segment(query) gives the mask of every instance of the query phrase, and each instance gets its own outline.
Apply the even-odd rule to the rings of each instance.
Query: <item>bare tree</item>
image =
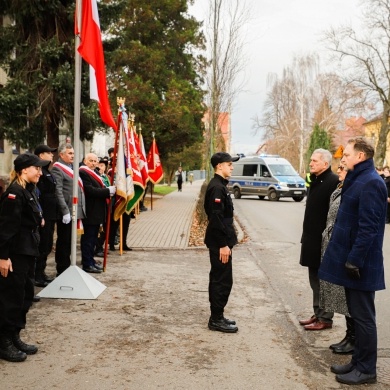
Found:
[[[270,90],[267,95],[262,116],[254,118],[254,129],[263,130],[269,152],[281,154],[289,159],[298,169],[300,173],[304,173],[304,157],[310,135],[316,123],[331,135],[337,129],[343,128],[346,119],[350,114],[363,111],[365,99],[364,91],[355,84],[346,82],[337,75],[332,73],[323,74],[319,73],[316,55],[299,58],[295,58],[291,67],[285,68],[281,79],[273,75],[269,79]]]
[[[208,130],[209,152],[209,157],[214,153],[215,145],[216,135],[220,133],[219,124],[219,114],[225,112],[231,112],[232,107],[234,100],[242,89],[243,83],[238,82],[239,76],[242,72],[244,68],[245,60],[243,49],[245,45],[245,29],[250,19],[250,7],[248,1],[244,0],[209,0],[209,17],[206,35],[208,37],[209,59],[211,67],[206,79],[207,83],[207,104],[209,112],[209,119],[210,125]]]
[[[280,152],[295,148],[295,155],[298,148],[298,160],[299,172],[303,173],[304,169],[304,149],[312,128],[313,104],[315,100],[314,85],[316,77],[318,73],[318,56],[315,54],[304,56],[296,56],[293,60],[292,65],[284,69],[282,77],[280,79],[275,75],[270,75],[268,82],[270,89],[265,104],[265,112],[262,120],[255,118],[254,129],[265,129],[267,139],[274,139],[273,144],[281,148]]]
[[[354,83],[367,92],[374,103],[379,103],[382,114],[382,119],[375,160],[377,164],[382,164],[385,158],[387,143],[387,136],[389,132],[390,98],[390,0],[363,0],[362,5],[362,26],[357,32],[350,26],[329,29],[324,35],[324,39],[335,56],[345,67],[344,71],[349,82]]]

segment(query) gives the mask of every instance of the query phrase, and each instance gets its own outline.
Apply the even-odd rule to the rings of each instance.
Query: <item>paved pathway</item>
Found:
[[[192,185],[184,182],[182,192],[175,191],[157,200],[153,200],[153,211],[148,204],[148,211],[140,213],[135,220],[131,220],[131,223],[128,235],[127,244],[134,249],[143,248],[180,248],[182,249],[187,248],[188,244],[193,213],[198,199],[199,193],[203,180],[194,181]],[[150,199],[150,194],[147,194],[147,199]]]

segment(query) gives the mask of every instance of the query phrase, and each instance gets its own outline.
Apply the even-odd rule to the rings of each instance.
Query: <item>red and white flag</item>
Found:
[[[98,102],[99,106],[100,114],[102,121],[107,125],[117,131],[117,126],[113,117],[109,103],[107,90],[105,65],[103,48],[101,36],[100,25],[96,0],[82,0],[82,12],[81,31],[80,35],[81,43],[78,48],[78,51],[82,57],[90,66],[90,97]]]
[[[158,150],[157,145],[154,138],[153,137],[153,141],[147,157],[148,169],[149,178],[153,184],[156,184],[163,179],[163,171],[160,159]]]

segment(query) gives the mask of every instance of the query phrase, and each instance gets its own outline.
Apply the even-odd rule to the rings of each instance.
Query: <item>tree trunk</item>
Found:
[[[387,137],[389,130],[389,124],[388,124],[390,112],[390,107],[387,101],[383,101],[383,113],[381,122],[381,126],[379,134],[378,142],[376,147],[376,151],[374,160],[376,165],[381,166],[383,165],[386,156],[387,142]]]

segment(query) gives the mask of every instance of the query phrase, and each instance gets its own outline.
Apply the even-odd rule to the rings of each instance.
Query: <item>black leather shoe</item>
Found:
[[[10,336],[5,335],[1,335],[0,338],[0,359],[3,359],[7,361],[14,362],[21,362],[25,361],[27,357],[26,353],[23,352],[19,350],[14,346]]]
[[[236,321],[235,320],[231,320],[224,317],[223,316],[223,320],[224,320],[226,324],[232,325],[236,325]]]
[[[110,251],[116,251],[116,249],[114,245],[110,245],[109,247]]]
[[[223,317],[217,320],[210,319],[208,323],[208,326],[210,330],[223,332],[226,333],[235,333],[238,331],[238,327],[234,325],[228,324],[224,321]]]
[[[14,346],[19,350],[23,352],[28,355],[32,355],[36,353],[37,353],[38,349],[35,345],[30,345],[25,343],[20,339],[20,335],[19,332],[15,332],[12,336],[12,341]]]
[[[333,353],[338,354],[342,354],[346,355],[349,354],[353,354],[354,350],[355,343],[354,340],[350,339],[345,343],[340,346],[333,348]]]
[[[102,271],[103,270],[103,266],[99,264],[96,263],[92,266],[98,270]]]
[[[103,271],[101,270],[100,270],[94,267],[95,266],[91,266],[89,267],[83,267],[83,271],[87,272],[88,273],[100,273]]]
[[[345,365],[332,365],[330,369],[331,371],[332,372],[336,374],[345,374],[350,372],[354,370],[354,366],[351,361],[350,363],[349,363]]]
[[[341,383],[350,385],[371,384],[376,383],[377,379],[376,374],[366,374],[362,373],[356,369],[354,369],[354,370],[348,373],[344,374],[336,375],[336,380]]]
[[[40,302],[40,297],[35,295],[33,298],[33,302]]]
[[[34,284],[37,287],[46,287],[49,283],[43,279],[35,279]]]
[[[335,348],[339,347],[343,345],[347,342],[348,337],[347,335],[338,343],[332,344],[328,347],[333,350]]]
[[[123,245],[123,250],[128,251],[132,251],[132,248],[131,248],[126,245],[124,247]]]

